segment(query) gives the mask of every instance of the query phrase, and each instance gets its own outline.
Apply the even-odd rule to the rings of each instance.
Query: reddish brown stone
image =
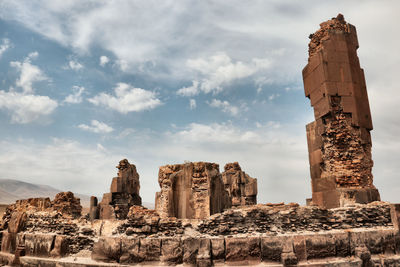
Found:
[[[229,163],[225,165],[224,170],[225,170],[222,174],[222,179],[226,190],[229,194],[229,196],[232,206],[236,206],[253,205],[257,204],[257,179],[249,176],[249,175],[242,171],[240,166],[237,161],[233,163]]]
[[[219,171],[219,166],[213,163],[200,162],[161,166],[159,172],[159,183],[162,191],[156,194],[156,210],[161,218],[172,217],[180,218],[197,219],[206,218],[215,213],[223,211],[223,209],[230,207],[230,203],[228,193],[225,189]]]
[[[52,202],[52,208],[66,216],[71,216],[75,218],[79,217],[81,216],[82,208],[79,198],[75,198],[73,193],[71,192],[61,192],[56,195],[54,200]]]
[[[313,203],[322,207],[332,208],[351,203],[368,203],[379,199],[379,195],[373,185],[371,172],[373,164],[371,157],[371,144],[369,131],[373,129],[363,71],[360,67],[357,55],[358,42],[355,27],[345,22],[344,17],[340,14],[335,18],[320,24],[321,28],[310,36],[308,65],[303,69],[303,78],[306,97],[310,98],[316,122],[307,125],[307,135],[311,177],[312,181]],[[352,191],[341,190],[350,188]]]
[[[98,218],[103,219],[124,219],[127,217],[130,207],[137,205],[141,205],[141,198],[139,194],[140,187],[139,178],[135,165],[129,163],[127,159],[122,159],[117,167],[118,169],[118,177],[113,177],[110,189],[110,193],[105,193],[101,202],[95,207],[91,208],[91,218],[97,217],[98,212]]]

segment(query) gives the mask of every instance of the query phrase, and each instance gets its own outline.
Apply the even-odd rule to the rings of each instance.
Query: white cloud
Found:
[[[109,58],[108,57],[103,55],[103,56],[100,57],[100,64],[99,62],[100,66],[104,67],[109,61]]]
[[[160,105],[161,105],[161,101],[157,98],[155,93],[150,91],[139,88],[135,88],[128,84],[124,83],[118,83],[114,89],[115,95],[105,94],[107,93],[101,93],[88,100],[93,104],[99,106],[104,106],[110,109],[112,109],[124,114],[126,114],[129,112],[136,112],[146,110],[150,110],[155,108]]]
[[[48,115],[52,113],[56,109],[58,105],[56,101],[51,99],[47,96],[42,96],[27,94],[23,94],[16,92],[7,92],[0,90],[0,109],[8,111],[11,115],[12,122],[17,123],[23,124],[32,122]]]
[[[14,67],[20,72],[20,76],[17,80],[15,85],[23,89],[23,93],[33,93],[34,91],[32,86],[34,82],[42,81],[48,79],[41,69],[37,66],[31,64],[31,60],[37,58],[38,56],[38,52],[32,52],[25,58],[23,62],[15,61],[10,62],[10,66]]]
[[[78,125],[79,128],[83,130],[95,133],[110,133],[110,132],[114,131],[114,129],[106,124],[102,122],[100,122],[96,120],[92,120],[90,126],[85,124],[82,124]]]
[[[271,62],[265,58],[254,58],[249,62],[245,63],[241,61],[233,62],[231,58],[225,53],[218,53],[206,59],[202,58],[190,59],[187,62],[187,66],[194,71],[200,76],[200,80],[194,80],[192,86],[179,89],[177,92],[179,95],[188,96],[196,95],[200,91],[207,93],[218,93],[223,90],[223,86],[227,85],[236,80],[249,77],[261,70],[269,69]]]
[[[231,124],[220,124],[218,123],[206,124],[190,123],[185,129],[173,134],[174,137],[185,142],[206,143],[218,143],[227,145],[237,143],[244,143],[250,145],[264,144],[277,139],[275,138],[267,141],[262,137],[266,134],[259,131],[244,131],[236,127]]]
[[[106,149],[102,144],[98,143],[97,146],[97,150],[99,151],[106,152],[107,150]]]
[[[72,104],[77,104],[81,103],[83,99],[82,98],[82,94],[86,88],[78,86],[73,86],[72,89],[73,93],[69,95],[65,98],[63,102],[69,103]]]
[[[272,101],[277,98],[280,97],[280,94],[273,94],[271,95],[267,98],[271,101]]]
[[[120,59],[116,61],[116,66],[118,66],[119,67],[121,71],[126,72],[128,71],[130,67],[128,62],[127,61],[123,59]]]
[[[11,116],[11,121],[14,123],[24,124],[44,119],[56,109],[58,105],[57,101],[50,98],[48,96],[34,95],[33,83],[40,81],[47,80],[48,78],[39,67],[31,64],[31,60],[37,58],[39,54],[36,51],[29,54],[22,62],[18,61],[14,61],[10,62],[10,66],[16,68],[20,74],[19,78],[16,81],[16,86],[22,89],[22,92],[18,92],[11,86],[9,92],[0,89],[0,109],[6,110]]]
[[[188,87],[184,87],[177,90],[177,94],[183,96],[194,96],[198,94],[199,94],[199,82],[197,81],[192,81],[192,85]]]
[[[194,99],[190,99],[189,101],[189,105],[191,110],[196,109],[197,104],[196,106],[196,100]]]
[[[75,60],[70,60],[68,63],[69,68],[73,70],[77,71],[83,68],[83,65],[77,61]]]
[[[8,49],[10,48],[10,43],[9,39],[5,38],[2,40],[2,44],[0,46],[0,58],[4,52]]]
[[[224,113],[227,113],[233,116],[237,116],[239,113],[239,107],[231,105],[228,101],[223,101],[216,99],[212,99],[211,102],[207,102],[207,103],[209,106],[221,109]]]

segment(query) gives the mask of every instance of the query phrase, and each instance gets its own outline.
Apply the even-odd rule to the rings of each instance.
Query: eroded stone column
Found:
[[[370,131],[373,129],[363,69],[361,69],[357,54],[357,50],[359,46],[355,27],[345,21],[340,13],[337,17],[320,24],[320,29],[310,36],[308,65],[303,69],[303,76],[305,95],[311,100],[311,104],[314,109],[315,121],[307,125],[307,134],[312,190],[312,204],[328,208],[338,207],[350,203],[365,203],[380,200],[379,192],[373,185],[371,149],[371,142]]]

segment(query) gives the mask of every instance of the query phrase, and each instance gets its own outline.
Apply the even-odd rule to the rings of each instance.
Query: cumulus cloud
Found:
[[[197,104],[196,106],[196,100],[194,99],[190,99],[189,102],[190,109],[192,110],[196,109]]]
[[[103,56],[100,57],[100,63],[99,61],[100,66],[104,67],[109,61],[109,58],[108,57],[103,55]]]
[[[47,96],[43,96],[28,94],[24,94],[16,92],[6,92],[0,89],[0,109],[8,111],[11,115],[12,122],[22,124],[29,123],[52,113],[56,109],[58,105],[56,101],[51,99]]]
[[[32,87],[32,83],[49,79],[47,77],[39,67],[31,64],[31,60],[32,60],[38,57],[38,52],[31,52],[22,62],[18,61],[14,61],[10,62],[10,66],[15,67],[19,73],[20,71],[20,76],[16,82],[16,86],[22,88],[23,93],[33,93],[34,91]]]
[[[10,47],[10,43],[9,39],[5,38],[2,41],[1,45],[0,43],[0,59],[2,55],[7,49],[11,48]]]
[[[239,113],[239,107],[231,105],[228,101],[222,101],[217,99],[213,99],[209,102],[206,103],[211,107],[219,108],[220,109],[225,113],[227,113],[233,116],[237,116]]]
[[[192,81],[192,85],[188,87],[184,87],[177,90],[177,94],[183,96],[194,96],[198,94],[199,94],[199,82],[197,81]]]
[[[101,134],[105,133],[109,133],[113,131],[114,131],[114,129],[106,124],[102,122],[100,122],[96,120],[92,120],[91,123],[91,125],[81,124],[77,127],[83,130],[95,133],[101,133]]]
[[[83,99],[82,98],[82,94],[86,88],[78,86],[73,86],[72,89],[73,93],[69,95],[65,98],[63,102],[69,103],[72,104],[77,104],[81,103]]]
[[[83,68],[83,65],[77,61],[75,60],[70,60],[68,63],[69,68],[73,70],[77,71]]]
[[[40,81],[47,80],[48,78],[39,67],[31,63],[32,60],[38,57],[38,52],[32,52],[21,62],[19,61],[14,61],[10,62],[10,66],[16,68],[20,75],[15,84],[17,88],[21,88],[22,92],[18,92],[15,88],[11,87],[9,91],[0,90],[0,109],[7,111],[11,116],[11,121],[14,123],[24,124],[39,120],[48,116],[58,107],[58,102],[46,96],[36,95],[34,93],[33,83]]]
[[[135,112],[154,109],[162,103],[157,97],[155,93],[144,89],[132,87],[131,85],[124,83],[118,83],[114,89],[115,95],[111,95],[106,93],[101,93],[89,99],[89,102],[97,106],[103,106],[113,110],[115,110],[123,114],[127,114],[129,112]]]
[[[225,53],[218,53],[206,59],[202,58],[192,59],[187,60],[187,66],[195,72],[198,76],[202,77],[201,80],[197,80],[193,81],[191,86],[182,88],[177,91],[177,94],[185,96],[192,96],[198,94],[199,92],[210,93],[218,93],[222,91],[224,85],[228,85],[232,82],[239,79],[246,78],[261,70],[269,68],[271,64],[269,60],[265,58],[254,58],[249,62],[245,63],[241,61],[234,61]]]

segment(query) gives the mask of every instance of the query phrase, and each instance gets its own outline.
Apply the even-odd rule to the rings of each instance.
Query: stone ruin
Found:
[[[181,219],[202,219],[207,218],[211,215],[220,212],[233,206],[253,205],[257,203],[256,199],[257,195],[257,179],[251,177],[243,172],[237,162],[233,163],[229,163],[225,165],[225,172],[219,173],[219,164],[203,162],[190,163],[162,166],[159,170],[159,183],[161,191],[156,194],[155,208],[158,214],[162,217],[175,217]]]
[[[229,206],[227,193],[224,188],[219,170],[219,166],[213,163],[199,162],[191,163],[161,166],[159,170],[159,175],[158,179],[161,191],[156,194],[155,209],[161,217],[175,217],[181,219],[199,219],[208,217],[215,213],[219,213]]]
[[[129,163],[127,159],[122,159],[117,167],[118,169],[118,177],[113,177],[110,189],[110,193],[103,194],[102,200],[99,204],[96,197],[92,196],[90,202],[90,217],[93,219],[110,219],[114,218],[119,219],[125,219],[131,206],[143,204],[139,195],[140,186],[139,177],[135,165]]]
[[[92,197],[89,214],[82,216],[80,202],[71,192],[59,193],[53,201],[48,198],[38,198],[18,201],[7,208],[0,225],[0,265],[68,267],[84,266],[171,265],[200,266],[227,265],[289,266],[366,267],[400,266],[400,205],[379,201],[379,194],[373,185],[371,171],[372,167],[370,131],[372,127],[363,72],[359,66],[356,50],[358,46],[355,27],[345,22],[341,14],[334,18],[321,24],[321,29],[311,36],[309,48],[309,61],[303,72],[306,95],[314,108],[315,121],[307,125],[307,134],[313,194],[310,205],[300,207],[297,203],[257,204],[257,180],[244,173],[237,162],[225,164],[224,172],[219,173],[219,167],[216,163],[199,162],[161,166],[158,178],[161,190],[156,195],[156,210],[142,208],[139,193],[139,176],[134,165],[125,160],[120,161],[118,176],[112,180],[110,192],[105,194],[99,204],[96,197]]]
[[[249,175],[242,171],[240,166],[237,161],[233,163],[229,163],[224,166],[224,171],[222,175],[223,182],[228,193],[230,200],[232,206],[238,206],[253,205],[257,204],[257,179],[249,177]]]
[[[363,69],[361,69],[357,54],[357,50],[359,46],[355,27],[345,21],[343,15],[339,14],[337,17],[320,24],[320,29],[310,36],[308,65],[303,69],[303,75],[305,95],[309,98],[314,109],[315,120],[306,126],[312,188],[312,204],[328,208],[343,206],[350,203],[367,203],[380,200],[379,192],[373,185],[371,149],[371,140],[370,131],[373,129]]]

